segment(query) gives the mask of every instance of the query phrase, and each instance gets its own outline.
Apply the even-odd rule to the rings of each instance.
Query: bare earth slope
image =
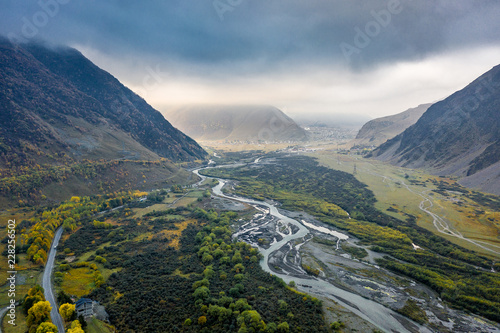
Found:
[[[199,141],[235,141],[250,142],[265,141],[269,142],[284,141],[303,141],[307,139],[307,133],[280,110],[271,106],[203,106],[187,106],[168,109],[162,112],[166,118],[170,120],[172,124],[188,135]]]
[[[368,122],[361,128],[356,137],[352,142],[352,145],[365,146],[377,146],[396,136],[418,121],[418,120],[432,104],[423,104],[398,114],[374,119]]]
[[[480,77],[463,89],[455,93],[446,99],[431,106],[424,114],[415,125],[411,126],[401,134],[383,144],[374,151],[371,156],[381,160],[389,161],[393,164],[413,168],[424,168],[436,174],[457,176],[461,178],[461,183],[467,186],[500,195],[500,64]]]

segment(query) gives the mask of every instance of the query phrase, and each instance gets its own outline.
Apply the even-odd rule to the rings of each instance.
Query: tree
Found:
[[[207,320],[206,316],[200,316],[198,319],[198,324],[200,325],[204,325],[207,321]]]
[[[82,328],[81,324],[79,320],[76,320],[72,322],[69,329],[68,328],[67,333],[85,333],[83,329]]]
[[[28,294],[25,298],[23,305],[23,310],[26,316],[27,314],[28,316],[28,312],[31,307],[36,303],[41,301],[45,301],[44,293],[44,289],[39,285],[35,285],[35,286],[31,288],[28,292]]]
[[[346,326],[345,325],[342,321],[336,321],[331,324],[331,329],[337,332],[338,331],[339,331]]]
[[[59,313],[60,313],[62,318],[67,322],[68,322],[72,319],[73,319],[75,312],[75,305],[73,304],[65,303],[67,304],[62,304],[59,309]]]
[[[34,304],[28,311],[27,324],[29,328],[29,333],[35,333],[38,326],[43,322],[50,320],[50,315],[51,307],[49,301],[41,301]]]
[[[40,324],[36,330],[36,333],[58,333],[58,330],[56,326],[50,322],[44,322]]]
[[[237,321],[238,325],[252,328],[255,331],[265,330],[266,329],[266,325],[257,311],[253,310],[246,310],[238,316]]]
[[[84,317],[82,316],[84,315],[80,315],[79,314],[78,319],[77,321],[81,324],[80,325],[82,328],[83,330],[87,325],[87,324]]]
[[[60,304],[69,303],[70,305],[72,301],[69,295],[67,294],[62,290],[60,290],[57,295],[57,302]]]
[[[282,333],[288,333],[289,331],[289,326],[287,322],[284,322],[280,323],[277,327],[277,332]]]

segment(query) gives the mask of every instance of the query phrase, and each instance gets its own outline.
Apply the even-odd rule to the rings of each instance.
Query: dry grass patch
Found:
[[[142,217],[145,215],[154,211],[161,211],[167,209],[166,205],[162,203],[163,204],[157,204],[149,206],[145,208],[136,208],[132,209],[132,213],[133,212],[135,217]]]
[[[180,237],[182,233],[187,227],[189,225],[197,222],[198,221],[194,219],[185,220],[185,221],[174,223],[178,230],[164,230],[159,233],[162,234],[167,238],[171,239],[169,245],[175,248],[175,249],[179,249],[180,245]]]
[[[93,271],[88,267],[79,267],[81,268],[72,269],[64,274],[63,281],[61,287],[67,294],[78,296],[76,297],[81,297],[87,294],[95,287],[94,280]]]

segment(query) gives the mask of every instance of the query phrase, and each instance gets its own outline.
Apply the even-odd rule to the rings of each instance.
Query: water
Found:
[[[304,224],[318,231],[326,233],[346,240],[348,236],[324,227],[319,227],[304,221],[301,223],[280,213],[276,207],[268,203],[245,198],[228,196],[221,192],[226,181],[222,179],[218,179],[219,183],[212,189],[215,195],[225,198],[253,205],[263,206],[269,208],[269,214],[281,220],[286,224],[295,225],[298,229],[297,233],[285,235],[282,240],[275,242],[267,249],[259,249],[263,257],[260,263],[263,269],[268,272],[281,278],[286,282],[294,281],[300,290],[309,294],[326,297],[335,301],[360,317],[387,332],[431,332],[430,330],[411,321],[405,318],[404,320],[411,323],[414,329],[410,330],[403,325],[397,318],[402,318],[402,316],[380,304],[348,291],[337,287],[331,284],[327,280],[317,279],[292,277],[285,274],[276,273],[270,269],[268,262],[270,254],[278,250],[289,242],[303,238],[310,233]],[[204,179],[206,177],[199,175],[198,170],[193,172]]]

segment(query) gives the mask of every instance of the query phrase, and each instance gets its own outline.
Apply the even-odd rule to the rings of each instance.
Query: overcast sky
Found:
[[[311,113],[353,113],[377,117],[400,112],[423,103],[439,100],[458,90],[500,62],[500,0],[436,0],[432,1],[402,0],[146,0],[0,0],[0,33],[14,40],[42,40],[75,47],[102,68],[108,71],[160,110],[171,104],[209,103],[214,104],[271,104],[292,115]]]

